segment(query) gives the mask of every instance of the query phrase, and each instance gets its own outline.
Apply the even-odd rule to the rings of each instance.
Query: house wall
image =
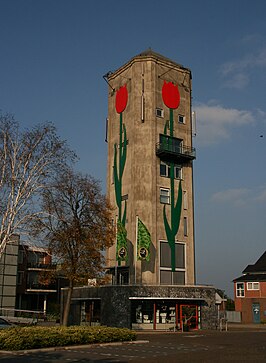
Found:
[[[254,323],[253,308],[254,304],[259,304],[260,310],[259,314],[260,316],[260,321],[266,321],[266,282],[260,282],[260,290],[247,290],[247,282],[244,282],[245,289],[244,291],[245,297],[236,297],[236,282],[235,285],[235,310],[241,312],[242,318],[242,323]]]

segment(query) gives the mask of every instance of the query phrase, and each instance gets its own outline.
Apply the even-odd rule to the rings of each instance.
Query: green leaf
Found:
[[[171,245],[172,237],[172,231],[169,225],[167,218],[165,209],[165,205],[164,204],[163,212],[164,224],[167,238],[169,245]]]
[[[167,135],[167,130],[169,130],[169,120],[166,120],[164,128],[164,134]]]
[[[127,206],[127,201],[125,201],[124,211],[123,214],[122,221],[122,225],[125,226],[126,220]]]
[[[123,123],[124,138],[122,150],[121,163],[121,174],[121,178],[123,174],[126,161],[127,151],[127,141],[126,128],[124,124]]]
[[[114,165],[113,169],[114,175],[114,182],[115,190],[116,202],[119,209],[121,208],[121,184],[118,177],[117,164],[117,144],[115,144],[114,147]]]
[[[182,199],[183,195],[181,182],[180,180],[179,185],[178,196],[174,210],[174,217],[172,225],[174,237],[177,233],[179,228],[181,215],[182,207]]]

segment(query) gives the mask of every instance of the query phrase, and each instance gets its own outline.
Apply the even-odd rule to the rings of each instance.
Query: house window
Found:
[[[185,116],[183,115],[178,115],[178,122],[184,124],[185,124]]]
[[[161,241],[160,244],[160,284],[175,285],[185,285],[185,244],[181,243],[175,243],[175,265],[176,267],[174,272],[172,271],[171,260],[171,250],[169,244],[165,241]]]
[[[244,291],[244,283],[237,283],[236,286],[236,296],[239,297],[243,297],[245,296]]]
[[[260,288],[259,282],[247,282],[247,290],[259,290]]]
[[[164,113],[163,109],[159,108],[156,108],[156,112],[155,110],[156,114],[156,117],[160,117],[163,118],[164,117]]]
[[[165,204],[170,204],[170,190],[165,188],[160,188],[160,203]]]
[[[162,161],[160,163],[160,176],[168,177],[169,179],[170,175],[170,166],[169,164]],[[174,175],[175,179],[182,179],[182,167],[183,166],[174,164]]]
[[[184,217],[184,236],[188,236],[188,224],[187,217]]]

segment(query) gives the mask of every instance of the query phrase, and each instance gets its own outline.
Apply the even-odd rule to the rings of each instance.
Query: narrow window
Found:
[[[188,204],[187,195],[187,191],[183,191],[183,207],[186,211],[188,208]]]
[[[185,124],[185,116],[183,115],[178,115],[178,122],[182,124]]]
[[[182,179],[182,167],[179,165],[175,165],[174,170],[174,175],[176,179]]]
[[[245,296],[244,291],[244,283],[237,283],[236,286],[236,296],[239,297],[243,297]]]
[[[160,176],[168,177],[168,165],[166,163],[162,162],[160,164]]]
[[[187,217],[184,217],[184,236],[188,236],[188,224]]]

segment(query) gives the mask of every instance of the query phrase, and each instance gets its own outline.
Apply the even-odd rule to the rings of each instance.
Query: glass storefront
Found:
[[[165,300],[145,300],[137,299],[131,301],[131,310],[132,314],[131,319],[133,329],[176,330],[191,329],[198,329],[199,317],[199,306],[195,304],[185,304],[173,299]]]
[[[100,325],[101,305],[101,301],[99,300],[88,300],[81,303],[81,325],[87,325],[91,326]]]

